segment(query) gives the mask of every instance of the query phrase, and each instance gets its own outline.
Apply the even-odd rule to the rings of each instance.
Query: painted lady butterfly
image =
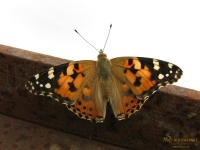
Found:
[[[109,102],[115,116],[119,121],[127,118],[132,114],[139,110],[146,100],[157,90],[161,87],[177,81],[182,76],[182,70],[177,66],[171,63],[156,59],[139,57],[120,57],[109,60],[103,50],[100,50],[97,61],[88,60],[78,61],[68,63],[53,67],[34,76],[26,83],[25,87],[32,93],[38,95],[49,96],[62,103],[67,105],[68,109],[81,118],[89,120],[93,122],[103,122],[106,114],[106,108],[107,102]]]

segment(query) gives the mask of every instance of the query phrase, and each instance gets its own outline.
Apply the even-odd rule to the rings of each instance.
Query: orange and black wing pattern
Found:
[[[164,61],[156,59],[139,57],[119,57],[117,58],[111,59],[111,63],[116,67],[118,67],[118,70],[123,70],[124,75],[127,80],[127,83],[136,97],[140,99],[146,99],[161,87],[175,82],[179,80],[183,72],[178,66],[177,66],[171,63]]]
[[[89,69],[95,66],[95,61],[81,61],[79,62],[72,62],[53,67],[50,68],[34,76],[26,83],[25,87],[32,93],[38,95],[46,96],[51,97],[60,102],[63,103],[70,105],[74,104],[78,98],[83,88],[83,83],[85,74],[84,72]]]

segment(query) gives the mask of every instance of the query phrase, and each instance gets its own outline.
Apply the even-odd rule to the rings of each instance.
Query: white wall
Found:
[[[73,30],[76,29],[92,44],[98,49],[103,48],[106,39],[110,24],[113,24],[111,32],[105,51],[109,58],[124,56],[130,56],[151,57],[169,61],[181,67],[184,73],[177,85],[193,89],[200,90],[200,63],[198,51],[200,50],[200,1],[172,0],[162,1],[164,0],[141,0],[137,1],[131,0],[122,1],[116,0],[102,0],[100,1],[88,0],[12,0],[0,1],[0,44],[16,47],[72,60],[82,60],[89,59],[96,60],[98,52],[80,38]]]

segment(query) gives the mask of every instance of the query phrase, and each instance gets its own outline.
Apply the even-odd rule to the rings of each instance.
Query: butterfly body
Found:
[[[156,59],[139,57],[120,57],[109,60],[106,55],[102,50],[100,49],[97,61],[87,60],[72,62],[53,67],[36,75],[29,80],[25,86],[31,92],[38,95],[49,96],[62,103],[67,105],[68,109],[75,113],[78,117],[95,122],[103,122],[106,114],[106,106],[109,101],[115,116],[119,121],[127,118],[132,114],[139,110],[146,100],[157,90],[161,87],[177,81],[182,76],[182,70],[177,66],[171,63]]]
[[[103,52],[99,54],[98,57],[97,65],[96,69],[97,71],[97,75],[96,75],[98,79],[97,78],[99,85],[99,89],[98,93],[102,100],[106,101],[107,102],[109,101],[110,93],[110,80],[112,72],[111,71],[111,65],[109,60],[106,55],[106,54],[103,53]]]

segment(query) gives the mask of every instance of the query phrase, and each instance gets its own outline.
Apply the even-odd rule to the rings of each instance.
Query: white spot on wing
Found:
[[[171,68],[172,68],[173,64],[169,63],[168,62],[168,67]]]
[[[170,75],[168,74],[164,75],[167,77]]]
[[[161,69],[160,68],[159,66],[155,65],[154,64],[154,69],[157,70]]]
[[[159,65],[159,61],[157,59],[153,59],[153,63],[156,65]]]
[[[53,70],[53,67],[52,67],[50,68],[49,69],[49,70]]]
[[[39,84],[38,80],[37,82],[36,80],[36,84]]]
[[[164,75],[160,74],[158,75],[158,79],[163,79],[164,77]]]
[[[160,87],[161,85],[161,83],[160,83],[156,86]]]
[[[54,78],[54,74],[52,73],[48,75],[49,80],[50,79]]]
[[[39,78],[39,74],[36,74],[35,76],[36,80]]]
[[[165,82],[167,86],[169,83],[168,81]]]
[[[53,93],[51,92],[49,92],[47,96],[53,98],[53,95],[52,97]]]
[[[49,97],[53,98],[52,95],[47,95],[47,97]]]
[[[59,102],[59,100],[57,98],[53,99]]]
[[[38,95],[44,96],[45,92],[44,91],[40,91],[42,92]]]
[[[51,88],[51,84],[49,83],[48,83],[44,86],[47,88]]]
[[[43,84],[40,84],[40,87],[43,87]]]
[[[155,70],[159,70],[160,68],[158,60],[154,59],[153,60],[154,68]]]
[[[53,75],[54,70],[53,67],[51,67],[48,72],[48,78],[50,79],[54,78],[54,73]]]

